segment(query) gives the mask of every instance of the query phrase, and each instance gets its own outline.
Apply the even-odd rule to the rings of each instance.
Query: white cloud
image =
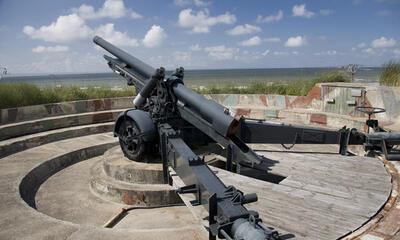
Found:
[[[283,17],[284,15],[282,10],[279,10],[276,14],[272,14],[268,16],[263,17],[262,15],[258,15],[256,21],[258,23],[265,23],[276,22],[280,21]]]
[[[245,25],[239,25],[225,32],[230,35],[239,35],[250,34],[254,33],[261,32],[261,28],[260,27],[248,24],[243,24]]]
[[[320,56],[333,56],[337,55],[337,51],[335,50],[328,50],[326,51],[318,52],[313,55]]]
[[[322,9],[319,11],[320,15],[324,16],[328,16],[332,14],[333,11],[329,9]]]
[[[306,4],[303,4],[299,5],[294,5],[292,9],[293,16],[295,17],[299,17],[310,18],[314,16],[315,14],[315,13],[306,9]]]
[[[268,50],[265,50],[262,54],[262,56],[266,56],[269,55],[270,51],[271,50],[266,49]]]
[[[360,48],[365,48],[367,45],[363,42],[356,45],[358,46],[355,47]]]
[[[166,37],[167,36],[163,28],[157,25],[153,25],[150,29],[146,34],[143,40],[143,43],[145,47],[150,47],[148,48],[160,46]]]
[[[82,5],[78,8],[73,9],[74,12],[84,19],[96,19],[103,18],[107,17],[115,19],[125,17],[129,17],[134,19],[138,19],[143,17],[138,13],[130,9],[127,9],[124,4],[123,0],[106,0],[101,8],[96,11],[95,10],[93,6],[88,5],[84,4]]]
[[[396,45],[396,41],[392,38],[389,39],[385,37],[381,37],[372,41],[371,46],[374,48],[383,48],[392,47]]]
[[[278,56],[286,56],[290,54],[287,52],[278,51],[274,51],[273,54],[273,55]]]
[[[272,43],[280,42],[282,40],[280,38],[276,37],[270,37],[272,38],[268,38],[264,39],[264,41]]]
[[[300,36],[295,36],[297,37],[289,37],[285,44],[286,47],[300,47],[305,45],[306,43],[306,39],[304,37]]]
[[[80,39],[84,39],[87,38],[93,34],[93,31],[86,25],[84,20],[76,14],[72,14],[64,16],[59,16],[56,21],[47,26],[42,26],[37,29],[33,27],[28,25],[23,28],[23,32],[28,36],[33,39],[40,39],[48,42],[61,43],[65,43]]]
[[[215,25],[220,24],[233,24],[236,20],[236,16],[228,12],[224,14],[213,17],[209,15],[209,11],[206,9],[203,11],[194,12],[192,9],[183,9],[179,14],[178,25],[184,28],[191,28],[192,32],[197,33],[209,33],[209,28]]]
[[[251,46],[255,46],[260,45],[262,41],[260,37],[259,36],[255,36],[251,38],[250,38],[239,43],[239,45],[248,47]]]
[[[201,51],[202,49],[199,44],[197,44],[190,46],[189,50],[190,49],[192,51]]]
[[[99,26],[95,31],[96,35],[98,35],[113,44],[120,46],[125,46],[134,47],[139,46],[139,43],[137,39],[133,38],[130,37],[127,32],[120,32],[115,30],[114,28],[114,24],[113,23],[109,23]]]
[[[224,45],[221,45],[217,46],[205,47],[204,50],[210,57],[216,60],[229,60],[234,58],[236,53],[237,53],[238,49],[230,48],[229,48]]]
[[[61,52],[65,52],[69,50],[69,47],[67,46],[55,45],[57,46],[48,46],[50,47],[42,46],[38,46],[32,49],[32,52],[37,53],[42,53]]]
[[[186,63],[185,64],[191,60],[191,54],[190,52],[180,51],[175,51],[173,54],[175,61],[181,64],[182,64]]]
[[[363,49],[362,52],[364,53],[371,54],[375,54],[375,53],[374,49],[370,48],[366,48],[368,49]]]
[[[400,49],[394,49],[393,52],[394,54],[400,56]]]
[[[203,7],[209,5],[210,3],[211,2],[207,2],[202,0],[174,0],[174,4],[179,6],[184,7],[182,6],[192,5],[192,4],[199,7]]]

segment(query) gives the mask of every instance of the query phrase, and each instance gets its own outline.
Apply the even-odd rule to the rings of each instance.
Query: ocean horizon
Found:
[[[213,69],[191,70],[185,70],[185,76],[184,81],[186,85],[193,87],[199,87],[203,86],[233,84],[234,85],[247,85],[253,82],[289,82],[307,79],[311,79],[321,74],[336,70],[343,70],[343,68],[335,67],[317,67],[313,68],[266,68],[244,69]],[[69,86],[73,85],[83,87],[95,86],[114,87],[123,87],[127,85],[125,79],[110,71],[101,73],[72,73],[64,74],[12,75],[5,75],[0,79],[0,83],[28,83],[37,85],[41,87],[48,86]],[[369,83],[378,82],[379,75],[381,71],[381,67],[360,67],[355,75],[354,82],[360,82]]]

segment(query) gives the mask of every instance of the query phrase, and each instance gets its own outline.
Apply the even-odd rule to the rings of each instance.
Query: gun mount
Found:
[[[257,212],[247,210],[244,205],[258,200],[256,194],[244,194],[232,186],[226,187],[203,161],[200,157],[195,154],[185,142],[189,142],[192,145],[198,143],[217,142],[237,153],[240,158],[249,163],[259,163],[263,160],[235,135],[238,129],[240,121],[231,116],[226,108],[210,100],[185,87],[183,83],[184,72],[182,68],[177,69],[171,76],[166,77],[164,68],[154,69],[132,56],[117,48],[100,37],[95,37],[94,42],[114,55],[116,59],[106,56],[109,66],[116,72],[135,85],[137,94],[133,102],[135,109],[126,111],[117,118],[114,133],[119,137],[122,150],[129,159],[141,161],[153,150],[151,146],[158,146],[163,162],[164,183],[171,183],[168,167],[172,167],[187,186],[177,190],[180,193],[193,193],[197,196],[195,204],[208,206],[210,239],[220,238],[229,239],[279,239],[278,232],[263,225]]]
[[[375,133],[367,134],[344,127],[337,131],[328,130],[314,127],[309,127],[232,117],[228,109],[208,99],[188,88],[184,84],[184,68],[179,68],[168,77],[163,67],[155,69],[99,37],[95,37],[93,41],[116,57],[104,56],[110,68],[118,74],[127,79],[128,85],[135,86],[137,94],[133,101],[134,109],[127,110],[118,116],[115,124],[114,135],[118,136],[122,151],[131,160],[142,161],[155,152],[161,156],[163,167],[164,182],[171,184],[170,167],[178,174],[186,186],[177,190],[180,194],[190,193],[195,194],[196,200],[193,204],[208,206],[209,233],[210,239],[220,238],[225,239],[280,239],[277,231],[262,224],[257,212],[246,209],[244,205],[248,203],[257,201],[257,194],[245,194],[232,186],[225,186],[197,154],[189,147],[209,143],[217,143],[225,149],[227,162],[226,169],[232,171],[235,165],[236,172],[240,173],[240,166],[252,167],[264,171],[268,171],[268,159],[257,155],[246,143],[279,143],[286,147],[286,144],[340,144],[340,154],[347,155],[348,145],[364,145],[371,150],[379,151],[394,159],[398,158],[399,154],[389,154],[392,147],[400,143],[400,135],[390,133],[379,127],[377,122],[373,122]]]

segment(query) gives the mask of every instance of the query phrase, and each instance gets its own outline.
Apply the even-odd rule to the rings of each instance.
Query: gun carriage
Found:
[[[377,120],[367,119],[367,125],[375,132],[365,133],[344,127],[337,131],[258,120],[234,117],[228,109],[211,100],[205,98],[184,85],[184,68],[179,68],[168,77],[164,68],[155,69],[99,37],[95,36],[94,42],[117,58],[104,56],[110,68],[127,80],[128,85],[135,86],[137,94],[133,101],[134,108],[120,114],[115,122],[114,135],[118,136],[122,151],[127,158],[137,161],[147,160],[153,153],[161,156],[163,167],[164,182],[172,184],[169,168],[172,168],[183,181],[186,186],[176,190],[179,194],[194,193],[197,199],[192,204],[205,206],[208,210],[209,238],[215,240],[217,236],[222,239],[280,239],[277,231],[264,225],[257,212],[249,210],[243,205],[257,201],[257,194],[244,194],[233,186],[225,186],[204,162],[204,160],[193,152],[191,148],[210,143],[218,143],[226,151],[226,170],[240,172],[241,165],[268,172],[268,164],[270,160],[255,153],[247,144],[252,143],[279,143],[286,147],[287,144],[339,144],[339,154],[348,155],[348,145],[364,145],[366,150],[384,154],[389,159],[400,159],[399,155],[394,146],[400,144],[400,134],[387,132],[379,126]],[[360,108],[359,110],[369,113],[375,113],[381,109]]]

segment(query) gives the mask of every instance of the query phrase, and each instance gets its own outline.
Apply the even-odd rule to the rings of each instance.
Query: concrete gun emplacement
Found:
[[[222,182],[204,162],[204,160],[193,152],[191,147],[212,143],[216,143],[223,148],[226,154],[226,170],[240,172],[241,167],[249,167],[268,172],[268,162],[273,160],[257,155],[246,143],[261,143],[297,144],[339,144],[339,154],[348,155],[348,145],[364,145],[366,150],[385,155],[387,159],[400,159],[399,155],[394,146],[400,144],[400,134],[387,132],[379,126],[377,120],[367,120],[367,125],[375,132],[365,133],[344,127],[336,131],[313,127],[309,127],[271,122],[267,121],[233,117],[227,108],[195,92],[184,85],[184,68],[179,68],[168,77],[163,67],[155,69],[97,36],[92,40],[117,58],[104,56],[110,68],[127,80],[128,85],[134,85],[137,94],[133,101],[134,107],[120,114],[115,122],[114,133],[118,138],[124,155],[133,161],[143,161],[156,152],[162,159],[164,182],[172,184],[169,168],[172,168],[186,185],[176,190],[181,194],[190,193],[195,194],[196,200],[193,204],[205,206],[208,211],[209,230],[209,238],[254,240],[269,239],[279,239],[279,233],[272,228],[265,226],[257,212],[249,210],[243,205],[257,201],[257,194],[245,194],[232,186],[225,186]],[[375,109],[361,108],[362,111],[370,112]]]

